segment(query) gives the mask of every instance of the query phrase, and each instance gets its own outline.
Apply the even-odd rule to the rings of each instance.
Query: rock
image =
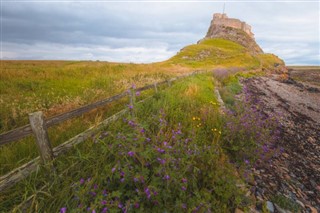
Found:
[[[288,181],[289,180],[291,180],[291,177],[287,174],[285,174],[284,177],[284,179]]]
[[[240,209],[236,208],[234,212],[235,213],[245,213]]]
[[[288,158],[290,156],[286,153],[282,153],[282,155],[286,158]]]
[[[268,201],[266,203],[266,208],[270,211],[268,212],[273,213],[274,211],[274,206],[272,202]]]
[[[276,204],[274,204],[276,210],[280,213],[287,213],[287,211],[283,209],[279,206]]]
[[[295,202],[300,205],[303,209],[305,209],[305,205],[299,200],[296,200]]]
[[[212,38],[223,38],[238,43],[247,48],[254,53],[263,53],[263,51],[256,42],[253,34],[251,31],[251,27],[247,24],[237,19],[232,18],[228,18],[226,14],[214,14],[213,19],[209,28],[206,37],[203,39]]]
[[[317,209],[309,205],[307,205],[307,208],[309,208],[311,212],[312,213],[318,213]]]

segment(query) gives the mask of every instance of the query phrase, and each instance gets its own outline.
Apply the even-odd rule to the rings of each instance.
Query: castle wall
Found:
[[[221,25],[234,28],[243,30],[245,32],[251,37],[253,38],[254,34],[251,31],[251,26],[250,26],[244,22],[241,21],[237,19],[232,18],[228,18],[226,14],[222,14],[216,13],[218,14],[214,14],[212,22],[213,25]]]

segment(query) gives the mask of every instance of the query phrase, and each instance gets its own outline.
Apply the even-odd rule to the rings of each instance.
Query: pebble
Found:
[[[234,212],[235,213],[245,213],[240,209],[236,208]]]
[[[283,209],[279,206],[276,204],[274,204],[276,210],[280,213],[287,213],[287,211]]]
[[[295,202],[300,205],[303,209],[305,209],[305,205],[299,200],[296,200]]]
[[[272,202],[268,201],[267,200],[266,206],[270,213],[273,213],[274,211],[274,206]]]
[[[311,206],[307,206],[311,211],[311,213],[318,213],[318,212],[315,208]]]

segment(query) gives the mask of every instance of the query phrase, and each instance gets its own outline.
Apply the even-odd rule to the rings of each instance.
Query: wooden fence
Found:
[[[26,177],[34,171],[36,171],[40,164],[48,164],[56,157],[70,149],[74,146],[82,142],[95,135],[100,130],[126,113],[129,109],[124,109],[108,118],[95,126],[88,129],[56,147],[51,148],[51,144],[48,136],[47,129],[62,122],[81,115],[99,107],[105,106],[107,104],[115,101],[129,95],[130,100],[130,105],[133,105],[135,100],[134,96],[135,92],[139,92],[151,89],[153,89],[158,93],[158,86],[166,84],[171,87],[171,82],[175,81],[175,80],[199,73],[197,70],[196,72],[149,85],[140,88],[132,89],[114,96],[70,111],[47,119],[44,119],[42,112],[29,113],[29,118],[30,124],[7,132],[0,135],[0,146],[6,144],[19,140],[30,135],[34,135],[35,137],[40,156],[17,168],[7,174],[0,177],[0,191],[7,189]],[[139,102],[145,101],[145,99]]]

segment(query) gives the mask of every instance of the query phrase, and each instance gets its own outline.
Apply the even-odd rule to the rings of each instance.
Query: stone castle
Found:
[[[221,14],[219,13],[214,14],[214,15],[207,33],[204,39],[217,38],[221,38],[233,41],[240,44],[245,47],[249,49],[252,53],[263,53],[263,51],[255,41],[254,35],[251,31],[251,26],[244,22],[234,18],[229,18],[225,13]]]
[[[253,39],[254,39],[254,35],[251,31],[251,26],[247,24],[246,23],[234,18],[227,18],[229,17],[225,14],[216,13],[213,15],[213,19],[211,22],[211,26],[222,26],[229,27],[237,29],[239,29],[245,32]],[[209,35],[210,33],[210,27],[208,33]]]

